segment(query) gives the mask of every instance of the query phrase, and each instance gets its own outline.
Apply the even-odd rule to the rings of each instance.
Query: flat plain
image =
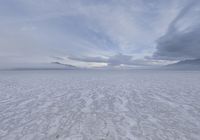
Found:
[[[200,140],[200,72],[194,71],[173,71],[131,70],[127,71],[123,70],[118,70],[114,71],[110,70],[80,70],[58,71],[39,71],[0,71],[0,139],[3,140]]]

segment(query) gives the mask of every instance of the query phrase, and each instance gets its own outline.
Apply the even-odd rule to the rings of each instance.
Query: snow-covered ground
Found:
[[[200,140],[200,72],[156,71],[96,71],[70,70],[67,71],[0,71],[0,139],[3,140],[93,140]]]

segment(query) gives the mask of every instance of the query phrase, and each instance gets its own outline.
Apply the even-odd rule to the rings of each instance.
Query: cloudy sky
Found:
[[[165,64],[179,60],[200,58],[200,0],[0,0],[0,67],[12,66],[17,64],[46,63],[57,61],[63,63],[84,67],[111,66],[118,66],[122,65],[135,66]]]

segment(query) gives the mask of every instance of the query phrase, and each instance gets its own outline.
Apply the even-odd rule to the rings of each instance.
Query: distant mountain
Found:
[[[165,68],[170,69],[186,70],[200,70],[200,59],[194,59],[192,60],[185,60],[178,62],[174,64],[172,64],[165,66]]]

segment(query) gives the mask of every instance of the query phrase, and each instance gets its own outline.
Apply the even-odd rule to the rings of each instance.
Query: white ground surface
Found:
[[[159,71],[82,71],[23,71],[13,72],[15,71],[5,72],[0,71],[0,139],[3,140],[200,140],[200,72],[181,72]]]

